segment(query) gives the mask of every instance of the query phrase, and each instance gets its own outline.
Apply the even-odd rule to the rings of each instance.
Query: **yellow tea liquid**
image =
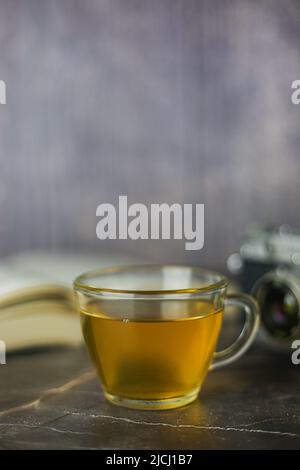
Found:
[[[100,376],[103,386],[108,398],[116,397],[138,400],[159,400],[170,399],[192,394],[197,394],[208,370],[219,334],[224,310],[215,310],[210,303],[197,300],[185,302],[181,305],[179,301],[165,305],[161,302],[137,302],[133,310],[126,316],[126,302],[118,301],[118,312],[114,311],[113,301],[88,305],[86,310],[81,312],[82,329],[89,352]],[[123,318],[119,318],[122,312]],[[150,313],[154,310],[155,314]]]

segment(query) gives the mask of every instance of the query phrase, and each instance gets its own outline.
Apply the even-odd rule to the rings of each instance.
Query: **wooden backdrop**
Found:
[[[7,104],[0,107],[0,256],[31,248],[94,250],[100,255],[105,248],[144,255],[154,261],[191,262],[223,267],[229,253],[236,249],[245,227],[251,222],[300,224],[299,208],[300,182],[300,106],[291,105],[291,81],[300,78],[300,3],[296,0],[53,0],[0,0],[0,78],[7,83]],[[96,206],[102,202],[116,203],[119,194],[127,194],[130,202],[206,203],[205,248],[199,252],[185,252],[183,242],[99,241],[96,237]]]

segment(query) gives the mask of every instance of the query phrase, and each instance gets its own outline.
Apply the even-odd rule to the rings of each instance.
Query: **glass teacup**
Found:
[[[228,280],[220,274],[195,267],[177,266],[138,265],[138,266],[121,267],[86,273],[76,279],[74,285],[78,297],[83,335],[89,352],[98,372],[107,399],[113,403],[133,408],[148,409],[167,409],[183,406],[196,399],[208,371],[231,363],[240,357],[248,348],[254,339],[259,323],[258,308],[254,299],[246,295],[226,295]],[[245,323],[240,335],[232,345],[220,352],[215,351],[223,319],[224,309],[227,305],[237,306],[245,311]]]

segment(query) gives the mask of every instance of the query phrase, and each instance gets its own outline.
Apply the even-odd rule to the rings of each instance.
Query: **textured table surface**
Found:
[[[7,449],[146,449],[223,449],[300,448],[300,366],[291,365],[290,353],[282,354],[271,352],[255,344],[250,351],[238,362],[226,368],[212,372],[208,376],[199,399],[191,405],[176,410],[156,412],[130,410],[111,405],[104,400],[98,381],[90,367],[89,361],[84,349],[57,349],[8,357],[7,364],[0,367],[0,449]]]

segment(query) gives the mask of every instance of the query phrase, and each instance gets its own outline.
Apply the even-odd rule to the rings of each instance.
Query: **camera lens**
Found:
[[[281,339],[292,337],[299,325],[299,305],[296,296],[291,289],[291,288],[282,282],[271,280],[262,284],[255,294],[261,310],[261,319],[264,326],[271,335]]]

